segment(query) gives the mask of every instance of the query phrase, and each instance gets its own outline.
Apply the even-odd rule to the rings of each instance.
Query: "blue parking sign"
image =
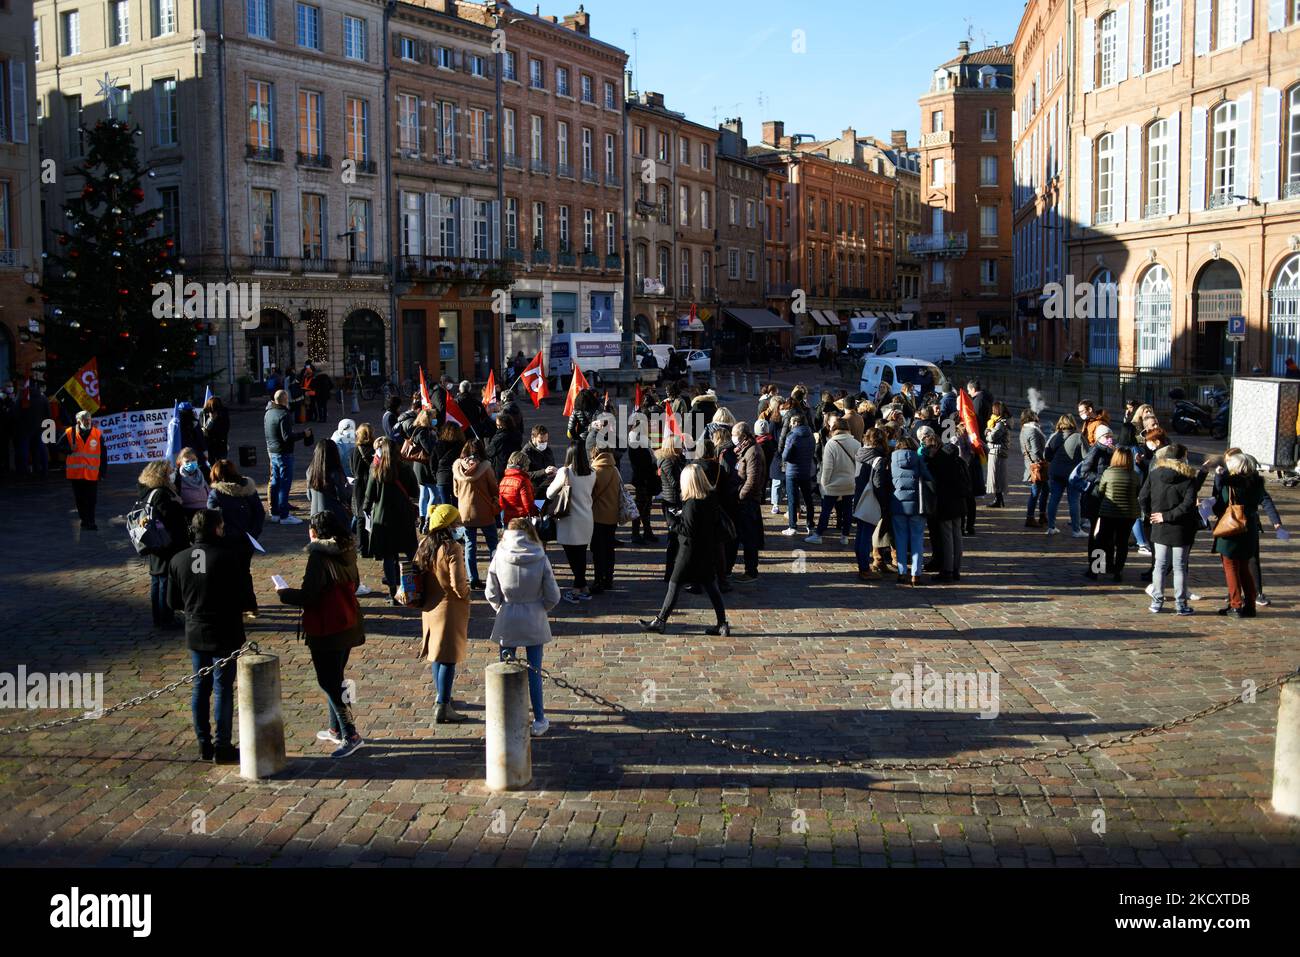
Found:
[[[1230,316],[1228,319],[1228,327],[1227,334],[1231,337],[1240,337],[1244,338],[1246,335],[1246,321],[1244,316]]]

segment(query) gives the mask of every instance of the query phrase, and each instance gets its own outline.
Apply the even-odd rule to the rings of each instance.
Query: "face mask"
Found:
[[[889,440],[887,445],[891,448],[895,448],[897,444],[896,440]]]
[[[1148,450],[1153,452],[1157,450],[1157,446],[1151,443],[1147,443]]]
[[[182,467],[182,471],[188,474],[192,474],[198,471],[198,462],[192,460],[184,463]]]
[[[535,443],[535,448],[539,451],[546,451],[548,447],[549,443],[544,441]]]
[[[459,542],[465,542],[467,537],[465,527],[457,527],[451,534],[453,539]]]

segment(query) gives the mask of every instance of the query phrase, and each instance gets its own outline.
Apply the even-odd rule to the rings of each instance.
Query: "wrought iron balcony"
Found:
[[[509,248],[505,250],[505,259],[509,262],[513,262],[522,263],[526,261],[526,257],[523,250],[518,248]]]
[[[1195,319],[1200,322],[1217,321],[1226,322],[1230,316],[1242,315],[1242,294],[1240,290],[1203,291],[1194,295],[1195,309]]]
[[[1286,182],[1283,186],[1282,195],[1282,199],[1291,199],[1300,196],[1300,178]]]
[[[914,256],[938,259],[947,258],[955,258],[965,255],[968,250],[968,234],[963,231],[916,235],[909,237],[908,252]]]
[[[301,257],[301,268],[304,273],[332,273],[337,272],[337,267],[333,259],[321,257]]]
[[[246,159],[262,162],[282,163],[284,158],[283,149],[272,147],[264,147],[246,143]]]
[[[605,268],[608,270],[621,270],[621,256],[612,254],[605,256]]]
[[[311,154],[300,152],[297,153],[297,165],[301,167],[321,169],[329,169],[332,165],[331,158],[326,154]]]
[[[346,261],[347,271],[352,275],[383,275],[386,271],[386,265],[383,261],[363,259],[350,259]]]
[[[599,175],[597,173],[594,169],[584,168],[581,175],[582,181],[590,184],[599,185],[600,181]]]
[[[577,261],[576,256],[573,252],[567,251],[562,251],[558,253],[557,261],[557,265],[561,267],[574,267]]]
[[[1144,218],[1155,218],[1167,215],[1167,202],[1163,199],[1155,199],[1147,202],[1144,207]]]
[[[505,167],[515,169],[522,170],[523,166],[522,161],[518,154],[510,153],[506,153],[503,157],[503,162]]]
[[[1219,188],[1211,191],[1208,206],[1209,209],[1218,209],[1227,207],[1235,204],[1235,198],[1233,190],[1229,188]]]
[[[601,269],[600,256],[592,252],[586,252],[582,254],[581,261],[582,268],[587,269]]]
[[[533,249],[531,256],[531,262],[535,265],[550,265],[552,261],[552,255],[547,249]]]
[[[556,177],[572,179],[574,178],[574,171],[572,165],[567,163],[559,163],[556,168]]]
[[[371,160],[360,159],[353,157],[346,158],[354,164],[356,172],[368,175],[375,175],[377,172],[377,165],[375,161]]]
[[[543,160],[537,159],[533,159],[530,164],[530,169],[533,173],[546,174],[550,174],[550,167],[548,163]]]
[[[284,256],[264,255],[250,255],[250,269],[257,271],[289,272],[289,258]]]
[[[621,188],[622,184],[622,180],[620,175],[606,172],[604,175],[604,184],[606,187]]]
[[[399,261],[399,273],[405,279],[424,279],[448,282],[498,282],[508,275],[502,260],[433,256],[403,256]]]

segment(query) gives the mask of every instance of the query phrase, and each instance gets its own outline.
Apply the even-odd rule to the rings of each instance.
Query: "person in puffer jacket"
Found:
[[[797,534],[799,507],[798,496],[802,495],[807,510],[806,515],[807,534],[811,534],[814,511],[812,484],[814,473],[814,436],[802,412],[790,415],[788,432],[782,445],[781,457],[784,467],[788,507],[788,528],[781,533],[787,537]]]
[[[501,661],[515,660],[518,648],[524,648],[529,667],[528,681],[530,700],[534,716],[530,731],[533,736],[543,735],[550,727],[544,708],[541,670],[544,645],[553,640],[547,613],[560,602],[560,590],[554,572],[535,529],[527,519],[517,518],[510,521],[488,569],[486,598],[496,615],[490,638],[501,646]]]
[[[526,519],[538,513],[535,503],[535,491],[528,473],[529,460],[526,453],[521,451],[513,453],[509,458],[506,469],[499,485],[499,504],[503,522],[507,524],[518,517]]]
[[[1153,597],[1150,610],[1153,614],[1163,611],[1165,576],[1171,564],[1173,569],[1173,586],[1177,614],[1185,616],[1193,615],[1188,584],[1188,572],[1191,549],[1201,524],[1198,508],[1198,496],[1207,474],[1186,464],[1186,448],[1173,443],[1157,451],[1146,481],[1139,491],[1138,502],[1145,519],[1151,523],[1151,535],[1155,556],[1151,586],[1148,593]]]
[[[881,514],[879,522],[874,524],[857,519],[855,551],[860,579],[868,582],[877,580],[886,563],[877,558],[876,534],[878,527],[888,530],[892,528],[889,509],[893,494],[892,479],[887,442],[883,430],[874,427],[866,430],[863,443],[855,457],[858,467],[855,479],[855,505],[861,498],[867,486],[871,487]],[[889,547],[880,548],[888,559]]]
[[[227,459],[221,459],[212,465],[212,480],[206,508],[222,512],[225,528],[225,543],[243,557],[246,568],[250,568],[255,549],[252,540],[260,538],[264,528],[266,513],[257,485],[252,479],[240,475],[234,463]]]
[[[862,444],[851,434],[848,419],[832,413],[824,420],[829,433],[823,445],[822,464],[819,481],[822,500],[822,509],[816,532],[804,540],[810,544],[820,544],[829,527],[832,510],[836,513],[842,545],[847,545],[855,500],[853,496],[857,466],[856,455]]]
[[[898,566],[898,584],[906,584],[909,567],[904,561],[910,561],[910,581],[913,586],[923,585],[921,575],[924,544],[925,521],[922,508],[922,484],[933,480],[926,463],[917,453],[914,440],[904,437],[899,440],[890,462],[894,492],[890,508]]]

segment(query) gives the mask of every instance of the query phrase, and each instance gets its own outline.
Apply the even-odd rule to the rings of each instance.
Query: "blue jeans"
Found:
[[[231,745],[234,702],[233,692],[236,670],[236,661],[230,661],[220,668],[204,677],[195,680],[193,684],[191,705],[194,730],[201,746],[227,747]],[[191,651],[192,671],[197,672],[229,653],[220,653]],[[215,687],[216,734],[214,742],[210,720],[210,701]]]
[[[802,495],[806,508],[806,524],[811,530],[815,513],[811,478],[799,477],[788,472],[785,477],[787,504],[787,511],[788,527],[792,529],[796,527],[797,523],[799,496]]]
[[[1150,548],[1150,543],[1145,531],[1142,520],[1140,517],[1133,523],[1132,531],[1137,543],[1141,547]]]
[[[872,541],[875,529],[875,525],[855,520],[856,527],[855,548],[855,554],[859,572],[869,571],[873,561],[873,552]]]
[[[783,479],[771,479],[770,486],[771,506],[775,507],[779,505],[781,497],[783,485]]]
[[[817,535],[824,535],[828,531],[832,510],[836,513],[838,527],[842,536],[847,534],[852,521],[852,510],[855,500],[851,494],[843,496],[822,496],[822,509],[816,530]]]
[[[287,455],[276,453],[270,453],[271,472],[270,477],[270,495],[272,503],[272,514],[281,519],[289,517],[289,497],[293,478],[294,458],[292,454]]]
[[[1067,496],[1070,516],[1071,532],[1082,530],[1080,519],[1080,490],[1074,485],[1062,480],[1051,479],[1048,497],[1048,515],[1047,524],[1049,528],[1056,528],[1059,505],[1062,497]]]
[[[441,504],[437,499],[437,490],[436,486],[426,485],[421,484],[420,487],[418,510],[418,520],[422,521],[428,516],[428,512],[430,504]]]
[[[896,514],[892,516],[892,525],[894,537],[894,543],[898,561],[898,574],[904,575],[909,573],[909,566],[904,564],[905,558],[910,558],[910,573],[914,578],[921,575],[926,523],[924,516]]]
[[[169,604],[168,584],[168,574],[151,575],[151,585],[150,592],[153,621],[155,625],[169,624],[177,619]]]
[[[1028,494],[1027,519],[1032,519],[1036,511],[1045,514],[1047,510],[1046,506],[1049,494],[1047,485],[1032,483],[1028,483]]]
[[[535,720],[540,721],[545,719],[542,694],[543,690],[542,676],[534,669],[541,669],[543,658],[543,645],[533,645],[525,647],[527,661],[531,667],[528,676],[529,694]],[[500,661],[511,661],[516,660],[517,648],[502,648],[500,654]]]
[[[434,662],[431,667],[436,693],[436,703],[445,704],[450,704],[452,699],[452,690],[456,673],[456,665]]]
[[[472,582],[481,581],[478,571],[478,532],[481,531],[489,553],[489,561],[497,545],[498,539],[498,531],[494,524],[476,529],[468,527],[465,528],[467,546],[466,551],[466,565],[468,574]]]

